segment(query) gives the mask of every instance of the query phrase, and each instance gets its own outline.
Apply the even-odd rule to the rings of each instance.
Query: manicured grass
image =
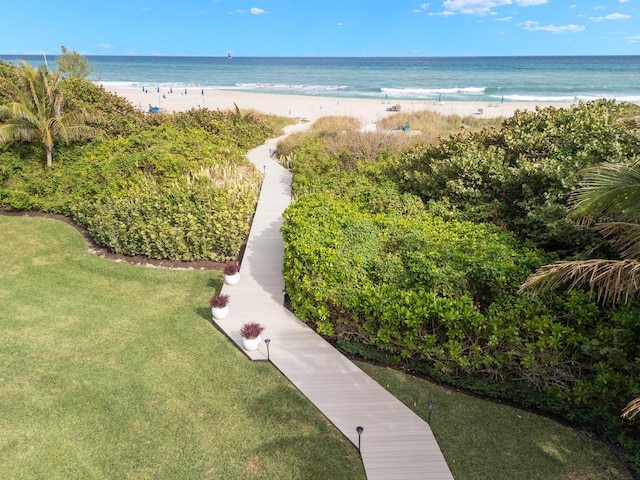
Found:
[[[605,445],[585,435],[545,417],[508,406],[474,397],[436,385],[428,381],[388,368],[357,362],[358,366],[424,419],[429,417],[428,400],[435,401],[429,423],[456,480],[521,480],[629,480],[633,478]]]
[[[89,254],[81,236],[66,223],[42,218],[0,217],[0,261],[0,478],[23,479],[108,479],[364,479],[364,473],[356,449],[287,381],[270,364],[249,362],[210,323],[209,296],[220,287],[221,277],[217,273],[198,271],[173,271],[118,264]]]

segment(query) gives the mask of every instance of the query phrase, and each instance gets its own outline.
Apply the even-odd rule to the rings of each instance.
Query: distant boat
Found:
[[[230,61],[232,58],[231,54],[229,51],[227,54],[227,57]]]

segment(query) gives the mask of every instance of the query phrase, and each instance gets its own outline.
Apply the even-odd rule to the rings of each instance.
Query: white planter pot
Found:
[[[224,278],[225,284],[230,285],[235,285],[239,282],[240,278],[240,276],[239,271],[238,273],[231,275],[224,275]]]
[[[259,335],[257,338],[251,339],[242,338],[243,348],[248,351],[253,351],[257,350],[259,345],[261,341],[261,337]]]
[[[219,319],[217,320],[223,319],[228,316],[229,312],[229,306],[224,306],[226,307],[220,308],[212,307],[212,315],[214,319]]]

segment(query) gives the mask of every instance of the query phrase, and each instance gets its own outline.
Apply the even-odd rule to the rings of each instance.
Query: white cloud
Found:
[[[112,45],[107,43],[98,43],[99,47],[106,49],[113,49],[116,47]]]
[[[620,3],[626,3],[630,0],[619,0]]]
[[[264,10],[260,8],[254,7],[249,10],[247,10],[239,9],[234,12],[240,15],[245,15],[249,14],[254,15],[260,15],[268,13]],[[228,13],[233,14],[233,11]]]
[[[548,0],[444,0],[443,5],[445,11],[449,12],[472,15],[486,15],[495,14],[492,9],[502,6],[516,4],[519,6],[524,7],[542,5],[548,3]]]
[[[341,22],[337,23],[337,26],[341,27],[346,26],[350,26],[350,24],[345,22]]]
[[[424,3],[420,5],[411,12],[416,13],[420,13],[426,10],[427,10],[430,5],[429,3]]]
[[[519,24],[524,29],[530,31],[544,31],[556,34],[579,32],[587,29],[583,26],[572,24],[560,26],[552,25],[552,24],[544,26],[539,24],[539,22],[531,21],[527,21]]]
[[[513,20],[511,16],[506,16],[508,17],[498,18],[494,20],[497,21],[501,21],[505,22]]]
[[[615,14],[611,14],[604,16],[594,17],[590,17],[590,20],[595,21],[618,20],[626,19],[630,19],[632,17],[629,15],[617,13],[613,13]]]

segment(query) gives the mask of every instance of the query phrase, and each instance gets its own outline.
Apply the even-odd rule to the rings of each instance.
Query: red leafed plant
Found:
[[[254,339],[258,337],[264,329],[263,326],[255,322],[251,322],[243,325],[240,331],[241,337],[248,339]]]
[[[211,297],[210,302],[211,307],[216,308],[223,308],[227,306],[229,302],[230,298],[229,295],[223,294],[218,294]]]
[[[230,262],[226,264],[225,264],[223,272],[226,275],[234,275],[239,272],[239,266],[234,262]]]

